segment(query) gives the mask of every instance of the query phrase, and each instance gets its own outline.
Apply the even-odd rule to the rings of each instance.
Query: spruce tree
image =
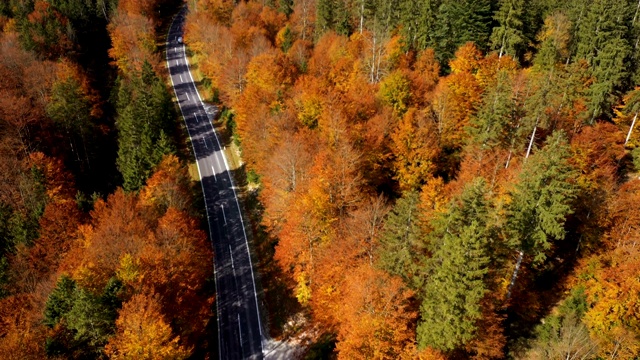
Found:
[[[412,288],[419,288],[421,284],[421,278],[420,274],[423,270],[420,262],[423,257],[424,251],[426,247],[419,224],[419,216],[418,212],[419,194],[414,191],[407,193],[401,198],[397,202],[385,221],[383,232],[380,239],[379,264],[382,268],[391,274],[399,276]]]
[[[430,36],[434,29],[436,18],[436,14],[441,1],[439,0],[401,0],[399,4],[398,22],[407,47],[417,50],[422,50],[428,47],[434,47],[430,40]]]
[[[633,16],[631,21],[630,30],[630,43],[632,47],[632,60],[631,64],[633,64],[632,69],[632,84],[640,84],[640,1],[635,6],[633,12]]]
[[[352,33],[351,21],[351,15],[349,11],[349,6],[342,0],[336,0],[334,14],[334,29],[338,34],[348,36]]]
[[[505,54],[517,58],[525,48],[526,40],[523,31],[523,26],[524,0],[501,0],[499,9],[494,17],[499,25],[493,28],[491,36],[491,47],[499,52],[500,57]]]
[[[518,107],[514,98],[512,87],[512,81],[508,72],[504,70],[498,72],[496,85],[488,88],[483,97],[483,103],[477,114],[471,120],[472,127],[467,130],[472,137],[472,142],[486,148],[498,146],[504,149],[509,147],[515,135],[520,116]]]
[[[326,32],[334,28],[334,20],[335,0],[318,0],[316,4],[316,36],[319,37]]]
[[[288,16],[290,16],[293,12],[293,8],[294,4],[293,0],[279,0],[278,3],[278,11]]]
[[[482,313],[480,302],[487,291],[485,279],[490,261],[490,231],[488,227],[488,203],[486,199],[486,184],[484,179],[476,179],[473,183],[467,186],[460,197],[448,212],[434,222],[434,232],[430,235],[433,239],[433,255],[429,262],[431,271],[422,295],[423,301],[420,308],[421,320],[417,329],[417,340],[420,348],[429,347],[446,351],[453,350],[461,347],[474,337],[476,332],[476,323]]]
[[[488,0],[462,0],[460,1],[444,1],[440,6],[436,18],[436,22],[430,39],[430,43],[436,52],[436,56],[443,67],[447,67],[449,61],[460,46],[470,41],[475,43],[480,50],[486,49],[491,31],[492,16],[491,7],[491,2]]]
[[[163,155],[173,151],[173,147],[167,135],[171,130],[171,121],[173,114],[171,100],[164,84],[155,73],[149,64],[145,63],[140,74],[136,74],[128,81],[121,82],[118,97],[118,116],[116,124],[118,131],[118,152],[117,165],[124,179],[123,188],[128,191],[134,191],[142,187]]]
[[[507,208],[507,219],[505,230],[510,246],[533,258],[534,264],[540,264],[545,260],[555,241],[563,240],[565,236],[564,224],[568,215],[572,213],[572,202],[576,195],[576,185],[569,180],[575,175],[573,170],[568,161],[571,154],[564,132],[556,131],[548,138],[544,147],[530,157],[524,165],[518,181],[510,194],[512,199]]]
[[[67,275],[62,275],[58,281],[55,287],[48,297],[45,305],[44,316],[44,324],[50,327],[54,327],[71,309],[75,300],[76,282]]]
[[[631,74],[631,69],[629,65],[632,53],[630,44],[627,36],[629,32],[628,24],[630,13],[628,5],[626,0],[595,0],[588,6],[584,19],[580,22],[576,36],[577,52],[575,56],[576,60],[583,59],[587,61],[591,69],[594,81],[589,91],[589,100],[588,107],[591,113],[590,122],[602,115],[611,116],[611,109],[621,91],[627,83]]]

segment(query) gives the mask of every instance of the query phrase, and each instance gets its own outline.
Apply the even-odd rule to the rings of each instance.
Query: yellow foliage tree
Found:
[[[139,294],[133,296],[130,301],[125,303],[116,321],[117,333],[109,342],[105,348],[106,354],[112,359],[145,359],[149,360],[164,359],[186,359],[192,351],[181,346],[179,337],[173,335],[170,326],[164,319],[157,296],[153,295]]]

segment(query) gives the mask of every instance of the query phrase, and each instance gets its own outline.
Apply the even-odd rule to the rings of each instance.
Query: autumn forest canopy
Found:
[[[262,312],[271,338],[299,343],[302,359],[632,359],[640,356],[640,186],[640,137],[637,120],[640,109],[640,3],[634,0],[247,0],[6,0],[0,6],[0,359],[216,358],[213,258],[200,186],[193,174],[193,154],[169,84],[163,54],[168,26],[182,5],[187,7],[184,41],[203,99],[220,109],[215,125],[242,157],[237,180],[256,257]]]

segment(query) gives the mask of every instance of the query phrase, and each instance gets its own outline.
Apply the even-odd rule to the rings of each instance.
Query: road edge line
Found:
[[[205,204],[205,210],[207,217],[207,222],[212,250],[212,262],[214,273],[214,281],[216,293],[216,297],[215,301],[216,307],[216,320],[218,332],[218,347],[219,359],[222,359],[222,346],[220,338],[220,316],[217,295],[218,297],[217,275],[218,277],[215,261],[215,248],[213,244],[213,239],[206,195],[202,179],[200,167],[196,155],[195,146],[181,105],[175,85],[172,78],[168,56],[169,42],[169,35],[173,26],[175,19],[185,8],[184,6],[173,18],[168,31],[165,50],[165,56],[169,78],[171,82],[172,88],[176,97],[176,101],[180,110],[192,147],[194,158],[198,171],[199,179]],[[187,70],[188,68],[188,62],[187,64]]]

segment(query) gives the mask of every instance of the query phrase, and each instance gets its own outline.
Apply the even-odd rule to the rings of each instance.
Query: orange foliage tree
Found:
[[[167,359],[186,359],[191,352],[179,344],[179,337],[173,335],[170,325],[164,318],[158,296],[154,294],[137,294],[124,304],[116,321],[116,333],[105,347],[105,352],[111,359]]]

